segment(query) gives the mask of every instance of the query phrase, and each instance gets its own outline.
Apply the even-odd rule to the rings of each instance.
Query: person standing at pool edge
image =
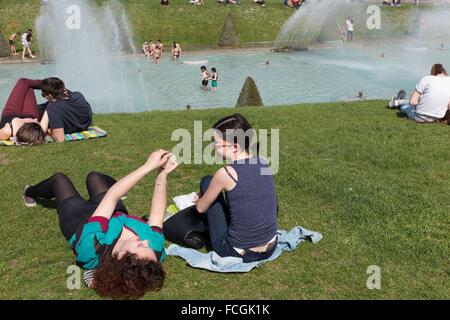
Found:
[[[347,33],[347,41],[351,42],[353,41],[354,23],[353,21],[349,16],[346,21]]]
[[[11,35],[9,39],[10,50],[11,56],[12,58],[18,55],[16,48],[16,43],[17,39],[20,35],[19,31]]]
[[[32,29],[28,29],[28,31],[23,34],[21,38],[22,42],[23,50],[22,56],[22,60],[25,60],[26,53],[28,53],[31,58],[34,59],[35,57],[32,53],[31,49],[32,41]]]

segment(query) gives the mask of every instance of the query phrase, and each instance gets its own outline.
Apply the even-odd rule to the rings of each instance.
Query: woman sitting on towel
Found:
[[[168,175],[177,168],[178,164],[167,151],[161,150],[152,153],[144,165],[117,182],[111,177],[93,171],[88,175],[86,183],[90,199],[88,202],[82,198],[70,180],[63,173],[58,173],[34,186],[26,186],[23,196],[26,207],[35,207],[37,200],[56,198],[57,211],[61,230],[75,255],[77,265],[87,270],[96,269],[91,286],[100,296],[124,299],[139,298],[149,291],[161,290],[165,274],[161,264],[165,257],[164,245],[165,239],[162,232],[163,221],[167,202],[167,183]],[[148,223],[136,217],[130,215],[121,200],[136,184],[153,170],[158,169]]]
[[[253,131],[247,120],[241,114],[234,114],[218,121],[214,126],[214,141],[217,154],[225,160],[231,161],[230,164],[220,169],[212,176],[206,176],[201,181],[199,197],[194,200],[198,213],[206,213],[208,225],[211,247],[220,257],[242,257],[244,262],[251,262],[264,260],[270,257],[276,249],[277,239],[277,200],[273,176],[266,160],[262,158],[251,154],[250,149]]]

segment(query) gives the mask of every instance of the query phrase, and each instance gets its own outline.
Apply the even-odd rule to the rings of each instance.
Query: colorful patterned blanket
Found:
[[[88,131],[79,132],[65,135],[65,140],[66,142],[70,141],[74,141],[85,140],[103,137],[107,136],[108,133],[102,129],[99,128],[95,126],[91,126]],[[0,140],[0,146],[12,146],[16,145],[14,141],[12,139],[8,140]],[[46,138],[46,143],[50,143],[55,141],[50,137],[48,135]]]

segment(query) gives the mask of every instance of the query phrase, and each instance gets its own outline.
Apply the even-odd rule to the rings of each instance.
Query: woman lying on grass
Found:
[[[32,80],[23,78],[18,80],[9,97],[2,112],[0,123],[0,140],[9,140],[12,136],[18,143],[31,144],[41,144],[45,142],[45,138],[49,123],[48,114],[38,109],[37,101],[33,90],[42,90],[42,80]]]
[[[220,169],[212,176],[207,176],[202,179],[200,189],[200,198],[195,199],[197,211],[201,213],[206,213],[208,224],[211,247],[220,257],[241,257],[244,262],[250,262],[264,260],[270,257],[276,249],[277,239],[277,200],[273,176],[266,160],[260,157],[251,155],[250,146],[252,139],[252,128],[246,119],[238,113],[218,121],[214,126],[214,140],[217,153],[225,160],[230,160],[231,164]],[[225,191],[226,198],[221,192]]]
[[[160,150],[152,153],[145,164],[117,182],[111,177],[93,171],[88,175],[86,183],[90,199],[86,201],[79,194],[72,183],[64,174],[58,173],[34,186],[27,186],[22,196],[27,207],[36,206],[36,200],[56,198],[57,210],[61,231],[75,254],[77,265],[87,270],[96,269],[91,286],[100,296],[125,299],[141,298],[147,291],[156,291],[162,288],[165,274],[161,264],[165,257],[164,244],[165,240],[162,231],[163,222],[167,200],[167,176],[179,166],[168,151]],[[151,211],[148,223],[136,217],[130,215],[121,200],[137,183],[152,171],[159,168],[151,205]]]

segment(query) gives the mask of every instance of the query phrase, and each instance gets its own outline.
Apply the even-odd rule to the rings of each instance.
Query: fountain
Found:
[[[41,7],[41,11],[36,23],[37,34],[39,35],[39,46],[43,62],[54,62],[56,66],[56,75],[65,81],[66,86],[70,89],[82,92],[91,103],[94,112],[110,112],[114,110],[121,110],[125,112],[134,112],[133,96],[140,95],[145,96],[145,88],[142,81],[138,84],[131,84],[127,79],[133,77],[127,73],[132,72],[120,60],[120,54],[135,51],[130,30],[124,9],[117,0],[108,1],[100,7],[87,0],[49,0]],[[133,78],[139,78],[135,74]]]
[[[316,42],[322,31],[328,16],[338,5],[345,2],[345,0],[309,0],[298,10],[293,14],[289,20],[285,23],[276,39],[273,49],[276,52],[296,51],[307,50],[308,46]]]

